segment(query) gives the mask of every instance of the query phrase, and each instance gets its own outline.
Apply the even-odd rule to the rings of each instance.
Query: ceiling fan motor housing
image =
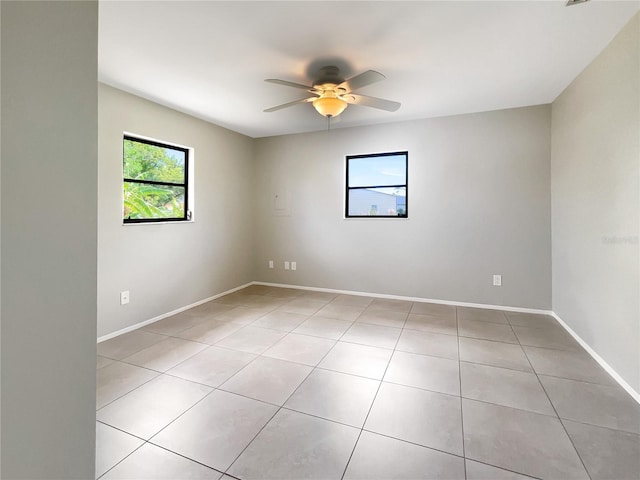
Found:
[[[331,84],[336,85],[340,84],[345,80],[339,76],[339,68],[335,66],[325,66],[320,69],[320,76],[313,84],[314,87],[318,87],[325,84]]]

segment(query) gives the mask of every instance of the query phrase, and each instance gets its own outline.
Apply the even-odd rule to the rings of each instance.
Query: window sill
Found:
[[[164,225],[171,225],[188,224],[192,224],[196,221],[192,219],[193,220],[177,221],[154,222],[127,222],[129,223],[122,222],[121,225],[126,227],[133,226],[141,226]]]
[[[343,220],[350,220],[348,221],[356,220],[354,221],[363,220],[373,220],[396,221],[400,221],[404,220],[405,221],[411,219],[408,217],[396,217],[392,216],[386,217],[362,216],[358,217],[349,217],[343,216]]]

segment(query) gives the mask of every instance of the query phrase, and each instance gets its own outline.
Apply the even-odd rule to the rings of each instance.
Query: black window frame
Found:
[[[398,151],[394,152],[390,152],[366,154],[350,155],[346,155],[345,204],[345,218],[408,218],[408,177],[409,173],[408,168],[408,151]],[[405,156],[405,184],[387,185],[372,185],[353,187],[349,187],[349,162],[351,159],[372,158],[383,157],[386,156]],[[349,194],[351,190],[368,189],[374,188],[405,188],[405,210],[403,215],[349,215]]]
[[[123,189],[126,182],[143,184],[176,187],[184,187],[184,217],[144,218],[138,219],[124,218],[124,211],[122,220],[124,224],[154,223],[167,222],[187,222],[192,220],[192,213],[190,209],[189,196],[189,182],[190,148],[140,137],[129,134],[124,134],[122,143],[123,153]],[[126,160],[124,150],[124,144],[127,140],[154,146],[183,152],[185,156],[184,165],[184,183],[164,182],[160,181],[131,179],[124,176],[124,166]]]

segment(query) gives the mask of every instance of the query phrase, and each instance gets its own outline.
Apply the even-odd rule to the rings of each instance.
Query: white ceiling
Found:
[[[565,8],[566,0],[534,1],[311,2],[121,1],[101,0],[99,23],[99,78],[102,82],[253,137],[325,130],[328,123],[308,103],[266,114],[263,109],[307,96],[304,91],[264,82],[265,78],[279,78],[305,84],[313,82],[308,73],[323,65],[338,65],[347,77],[372,69],[385,74],[387,79],[357,92],[398,101],[403,104],[395,114],[361,106],[349,106],[332,128],[390,122],[549,103],[597,56],[640,7],[640,1],[596,0]]]

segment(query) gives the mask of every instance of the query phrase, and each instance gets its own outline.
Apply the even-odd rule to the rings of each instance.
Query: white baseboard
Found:
[[[315,287],[311,287],[254,281],[250,284],[258,285],[314,291],[361,296],[410,301],[415,302],[432,303],[456,306],[493,309],[497,310],[514,312],[544,314],[551,315],[552,311],[540,309],[515,307],[486,304],[473,303],[443,300],[386,294],[343,290]]]
[[[553,316],[560,324],[594,359],[621,387],[631,395],[634,400],[640,403],[640,394],[633,389],[620,375],[581,338],[556,314],[552,311],[548,310],[514,307],[508,307],[496,305],[449,301],[443,300],[372,293],[313,287],[262,282],[255,281],[250,284],[287,288],[334,293],[403,300],[418,302],[424,302],[467,307],[496,309],[496,310],[527,313],[545,314]]]
[[[290,288],[303,290],[342,294],[418,302],[433,303],[456,306],[480,308],[486,308],[504,311],[527,313],[545,314],[553,316],[560,324],[592,357],[622,388],[629,393],[636,402],[640,403],[640,395],[601,357],[556,314],[552,311],[548,310],[462,302],[385,294],[305,286],[253,281],[204,299],[125,328],[100,337],[96,340],[99,343],[129,332],[215,299],[253,285],[269,286],[283,288]]]
[[[200,305],[223,296],[245,288],[253,284],[253,282],[251,282],[198,301],[171,311],[133,325],[102,336],[97,339],[97,343],[100,343],[123,334],[136,330],[147,325]]]
[[[556,314],[552,312],[552,315],[563,327],[592,357],[623,389],[627,391],[636,402],[640,403],[640,394],[631,387],[619,374],[574,331]]]

